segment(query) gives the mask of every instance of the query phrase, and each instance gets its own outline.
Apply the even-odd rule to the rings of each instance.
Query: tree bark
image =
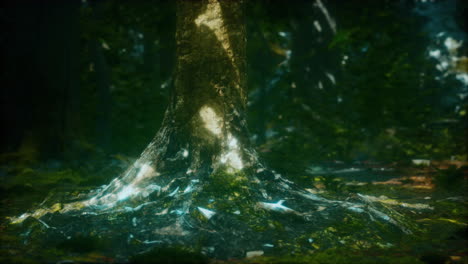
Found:
[[[157,183],[166,182],[178,178],[204,179],[219,171],[234,173],[253,168],[257,162],[256,154],[250,147],[245,114],[246,97],[245,90],[245,26],[241,1],[202,0],[204,1],[177,1],[176,44],[176,58],[174,88],[161,128],[136,162],[120,178],[116,179],[90,201],[91,205],[112,206],[121,200],[137,194],[155,182],[155,177],[160,176]],[[124,190],[132,190],[131,193]]]
[[[111,152],[112,140],[111,120],[112,98],[110,89],[111,83],[111,72],[100,42],[97,38],[91,40],[89,44],[91,51],[95,68],[95,78],[97,85],[97,99],[98,103],[96,109],[97,114],[96,119],[95,142],[104,152]],[[95,2],[93,5],[93,17],[98,21],[102,20],[103,2]]]
[[[237,169],[242,169],[246,158],[245,148],[239,146],[248,146],[248,135],[244,116],[246,99],[245,94],[245,31],[241,1],[179,1],[177,7],[177,24],[176,35],[177,57],[175,69],[175,88],[161,128],[146,150],[142,154],[141,159],[153,162],[158,161],[157,167],[163,168],[176,160],[177,155],[187,153],[183,163],[194,171],[199,170],[207,172],[217,168],[217,163],[221,162],[222,155],[227,152],[237,143],[240,160],[225,160],[226,164]],[[177,166],[182,165],[177,161]]]

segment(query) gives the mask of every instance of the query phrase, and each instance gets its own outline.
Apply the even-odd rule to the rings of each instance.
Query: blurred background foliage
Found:
[[[313,162],[331,161],[356,162],[378,161],[383,162],[407,161],[413,159],[445,160],[449,159],[466,160],[467,125],[467,87],[448,71],[441,71],[436,68],[437,62],[428,55],[428,47],[436,40],[424,29],[429,19],[413,11],[420,1],[283,1],[247,1],[246,14],[248,49],[248,118],[253,143],[270,166],[280,171],[301,172]],[[174,35],[176,14],[174,1],[84,1],[73,0],[66,3],[54,1],[6,4],[1,15],[7,30],[3,33],[2,112],[2,122],[5,134],[2,138],[2,162],[19,161],[26,163],[44,162],[50,166],[74,165],[78,167],[103,165],[87,165],[100,158],[120,161],[137,156],[152,138],[160,125],[170,93],[175,55]],[[462,35],[467,30],[463,19],[467,5],[462,1],[444,1],[459,7],[454,15]],[[459,54],[466,52],[466,44],[462,44]]]

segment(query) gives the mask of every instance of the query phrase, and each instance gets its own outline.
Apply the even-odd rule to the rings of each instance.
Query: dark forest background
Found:
[[[409,162],[413,159],[444,160],[466,160],[467,126],[467,88],[453,73],[467,73],[466,63],[441,73],[436,67],[437,62],[428,55],[428,47],[436,41],[426,28],[429,18],[416,13],[417,1],[322,1],[337,29],[314,1],[246,1],[246,19],[248,34],[248,117],[253,143],[270,166],[280,171],[300,172],[315,162]],[[176,54],[174,44],[175,16],[175,1],[71,1],[12,1],[3,3],[0,13],[2,26],[1,115],[2,133],[1,162],[52,167],[70,167],[94,170],[138,156],[155,134],[161,122],[172,87],[173,69]],[[445,1],[455,5],[454,19],[461,35],[466,33],[467,2],[463,1]],[[465,42],[457,53],[466,54]]]

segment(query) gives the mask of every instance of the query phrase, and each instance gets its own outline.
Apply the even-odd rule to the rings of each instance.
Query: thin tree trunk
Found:
[[[111,122],[111,117],[112,99],[110,89],[111,84],[110,71],[101,43],[98,39],[93,39],[89,42],[95,68],[95,75],[97,86],[97,100],[96,113],[97,113],[95,129],[95,136],[96,144],[104,151],[110,152],[112,133],[110,122]],[[93,5],[93,16],[96,21],[100,21],[102,18],[103,6],[104,2],[95,2]]]
[[[110,151],[112,133],[110,124],[112,100],[110,90],[110,70],[108,66],[100,44],[98,40],[92,40],[91,43],[93,54],[96,74],[97,86],[97,95],[98,103],[96,107],[97,112],[96,125],[96,141],[98,146],[105,151]]]
[[[66,154],[73,152],[73,144],[75,140],[80,138],[80,116],[79,112],[80,100],[78,60],[79,48],[79,40],[78,13],[80,5],[79,1],[74,0],[69,2],[53,1],[46,4],[41,4],[37,50],[33,63],[36,63],[36,70],[39,80],[38,86],[42,85],[44,89],[33,89],[32,97],[47,99],[43,100],[36,100],[33,112],[33,129],[31,134],[41,153],[44,157],[61,158]]]

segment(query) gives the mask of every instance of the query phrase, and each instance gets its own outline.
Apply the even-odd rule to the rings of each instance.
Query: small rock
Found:
[[[264,251],[260,250],[256,251],[250,251],[246,253],[246,258],[251,258],[261,256],[264,254]]]
[[[422,159],[413,159],[412,162],[414,165],[429,166],[430,164],[430,160]]]

